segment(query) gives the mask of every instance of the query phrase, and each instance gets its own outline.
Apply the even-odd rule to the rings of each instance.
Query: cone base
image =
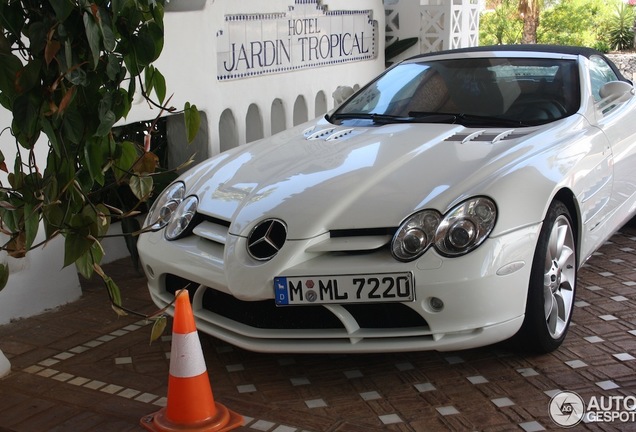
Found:
[[[202,432],[223,432],[235,429],[243,424],[243,420],[242,416],[230,410],[223,405],[215,402],[216,413],[214,417],[204,420],[187,424],[175,423],[166,418],[165,413],[166,409],[164,408],[154,413],[144,417],[140,421],[140,425],[145,429],[152,432],[177,432],[181,431]]]

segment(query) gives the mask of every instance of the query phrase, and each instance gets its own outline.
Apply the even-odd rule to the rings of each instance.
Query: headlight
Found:
[[[169,223],[172,216],[179,204],[185,196],[186,191],[184,182],[175,182],[166,188],[157,199],[149,211],[148,219],[148,223],[152,228],[154,230],[158,230],[164,227]]]
[[[194,196],[190,196],[181,201],[166,228],[165,233],[166,240],[174,240],[189,232],[190,225],[196,213],[198,202],[198,198]]]
[[[397,260],[404,261],[409,261],[418,257],[424,253],[433,242],[436,230],[440,222],[441,217],[438,212],[431,210],[426,210],[418,213],[411,216],[403,223],[395,234],[392,243],[392,254]]]
[[[435,238],[435,247],[442,255],[451,256],[457,256],[465,254],[471,251],[480,245],[487,237],[494,227],[497,212],[496,207],[493,201],[484,197],[476,197],[464,202],[453,209],[443,218],[437,230]]]
[[[394,235],[391,246],[392,255],[398,260],[406,262],[416,259],[432,246],[442,255],[452,257],[463,255],[473,250],[481,244],[491,232],[495,224],[497,212],[494,202],[487,197],[476,197],[462,203],[449,211],[446,215],[442,216],[435,210],[424,210],[412,215],[403,222]]]

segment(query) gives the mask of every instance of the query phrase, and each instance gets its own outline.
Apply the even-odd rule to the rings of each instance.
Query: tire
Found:
[[[577,258],[576,235],[572,227],[572,219],[566,205],[556,200],[549,208],[540,233],[532,264],[524,321],[520,330],[515,337],[518,347],[539,353],[546,353],[556,350],[562,343],[566,336],[571,320],[576,290],[577,266]]]

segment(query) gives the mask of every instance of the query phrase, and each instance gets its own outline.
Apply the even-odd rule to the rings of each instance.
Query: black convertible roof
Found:
[[[533,52],[542,52],[575,55],[581,55],[589,58],[594,55],[604,56],[602,53],[592,48],[576,46],[551,45],[543,44],[512,44],[510,45],[497,45],[470,47],[434,52],[422,54],[421,57],[443,54],[469,52],[483,52],[492,51],[497,52],[510,51]]]
[[[515,44],[513,45],[496,45],[472,47],[441,51],[422,54],[413,58],[424,58],[435,55],[480,52],[509,52],[513,51],[522,52],[539,52],[572,55],[580,55],[589,58],[593,56],[598,56],[602,58],[608,63],[619,79],[630,82],[622,74],[615,64],[602,53],[599,51],[588,47],[572,46],[537,44]]]

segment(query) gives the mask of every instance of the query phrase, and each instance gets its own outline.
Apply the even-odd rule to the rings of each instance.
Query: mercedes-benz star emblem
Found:
[[[283,246],[286,240],[287,232],[287,227],[283,222],[277,219],[267,219],[258,223],[253,229],[249,235],[247,248],[250,256],[257,260],[264,261],[273,258]]]

